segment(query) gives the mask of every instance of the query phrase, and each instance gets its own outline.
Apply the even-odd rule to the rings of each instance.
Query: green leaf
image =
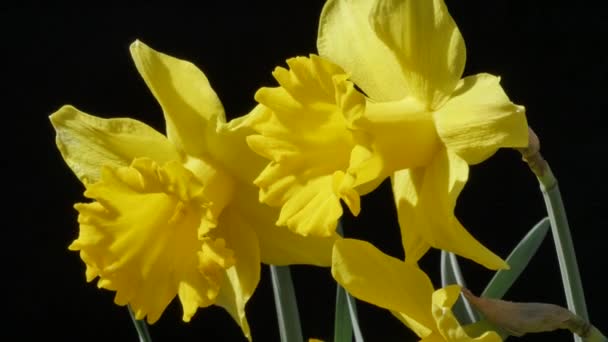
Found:
[[[466,288],[466,284],[461,272],[459,264],[456,255],[450,252],[442,251],[441,254],[440,268],[441,272],[441,279],[442,287],[452,284],[457,284]],[[478,318],[474,310],[468,302],[461,295],[452,308],[453,312],[461,323],[465,324],[474,322],[478,320]]]
[[[337,284],[336,299],[334,325],[334,342],[351,342],[354,332],[355,342],[364,342],[358,322],[357,312],[355,300],[344,288]],[[343,236],[343,230],[341,220],[338,221],[337,232],[340,236]]]
[[[351,321],[352,327],[355,339],[355,342],[364,342],[364,341],[358,321],[358,317],[355,299],[347,292],[346,291],[346,295]]]
[[[300,321],[296,297],[289,266],[278,266],[270,265],[272,283],[280,335],[281,342],[302,342],[303,338]]]
[[[501,299],[520,275],[528,264],[537,251],[548,232],[550,227],[550,221],[546,216],[536,224],[524,237],[513,250],[508,257],[506,261],[510,265],[510,269],[497,271],[484,290],[481,297]]]
[[[338,285],[336,293],[335,315],[334,324],[334,342],[352,342],[352,327],[348,303],[346,290],[342,287]]]

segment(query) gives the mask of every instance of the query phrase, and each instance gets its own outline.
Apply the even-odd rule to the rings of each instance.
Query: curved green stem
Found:
[[[552,232],[559,262],[562,279],[564,286],[568,308],[574,313],[587,321],[589,319],[584,294],[573,243],[563,203],[557,182],[550,169],[547,164],[545,172],[539,179],[543,196],[551,223]]]
[[[152,341],[151,336],[148,330],[148,327],[145,321],[136,319],[135,315],[130,306],[128,306],[128,311],[138,335],[139,339],[140,342],[150,342]]]
[[[527,148],[520,150],[524,159],[528,164],[533,173],[537,176],[551,223],[551,228],[557,253],[562,279],[568,307],[573,313],[587,321],[589,320],[584,295],[582,284],[570,231],[565,210],[559,189],[557,181],[545,159],[542,156],[540,152],[540,142],[537,136],[531,128],[529,128],[529,144]],[[575,341],[582,341],[581,338],[575,335]]]

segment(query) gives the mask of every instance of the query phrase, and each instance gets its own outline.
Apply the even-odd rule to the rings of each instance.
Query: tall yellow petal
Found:
[[[380,39],[390,48],[400,63],[409,93],[425,103],[430,111],[438,108],[445,102],[456,86],[463,72],[466,58],[466,51],[463,39],[443,0],[377,0],[371,12],[370,23]]]
[[[56,132],[56,143],[66,163],[83,183],[90,183],[100,180],[102,166],[121,167],[130,165],[133,160],[138,157],[148,157],[161,163],[180,159],[179,154],[165,136],[143,123],[129,118],[105,119],[86,114],[71,106],[65,105],[49,117]]]
[[[275,224],[279,214],[280,208],[271,207],[258,201],[258,189],[251,185],[239,184],[236,195],[230,205],[238,215],[243,224],[247,223],[255,230],[260,248],[260,256],[262,263],[277,265],[306,264],[327,267],[331,265],[331,257],[333,242],[337,237],[336,233],[327,237],[309,236],[305,237],[290,230],[285,227],[280,227]]]
[[[399,64],[396,57],[390,53],[389,49],[381,42],[373,31],[368,19],[374,0],[328,0],[325,4],[321,14],[317,42],[317,46],[319,54],[340,66],[351,76],[352,81],[358,85],[368,96],[377,101],[386,101],[397,100],[406,96],[406,83],[403,76],[399,71]]]
[[[224,308],[229,313],[242,329],[245,336],[251,341],[250,329],[247,321],[245,308],[246,304],[253,294],[260,280],[260,251],[257,236],[253,228],[253,222],[250,223],[242,220],[238,209],[231,204],[223,211],[218,228],[212,232],[224,238],[227,244],[234,252],[235,265],[228,269],[220,291],[216,300],[216,304]]]
[[[393,188],[406,256],[411,254],[418,258],[426,247],[425,243],[433,247],[453,252],[459,255],[472,260],[490,269],[499,269],[508,268],[507,264],[500,258],[480,243],[463,227],[454,215],[454,210],[457,199],[468,178],[468,166],[466,162],[455,154],[443,148],[436,156],[430,165],[422,169],[413,171],[403,170],[395,173],[393,180]]]
[[[281,86],[276,88],[262,88],[255,95],[256,100],[270,110],[255,112],[250,124],[259,134],[247,137],[247,141],[252,150],[271,161],[254,182],[260,189],[260,200],[272,206],[282,206],[277,224],[286,225],[295,232],[304,235],[331,236],[342,213],[340,198],[344,200],[354,214],[359,214],[359,197],[348,185],[351,180],[344,176],[354,144],[351,131],[347,128],[344,113],[344,104],[355,107],[359,102],[350,101],[350,97],[361,96],[345,78],[343,71],[339,67],[313,54],[310,58],[299,57],[288,60],[289,69],[277,68],[273,74]]]
[[[398,220],[401,231],[401,236],[405,254],[405,261],[409,263],[416,264],[426,253],[431,247],[428,236],[426,235],[427,217],[428,213],[423,210],[424,202],[420,202],[420,195],[425,178],[425,168],[417,168],[415,169],[406,169],[395,172],[391,179],[395,203],[397,208]]]
[[[75,205],[79,213],[80,235],[68,248],[79,252],[87,267],[87,281],[99,276],[98,287],[116,291],[115,302],[120,305],[130,304],[139,320],[146,317],[151,324],[156,321],[173,298],[178,295],[184,310],[183,319],[188,322],[198,307],[205,307],[213,304],[221,286],[222,272],[232,264],[223,261],[232,253],[227,249],[216,250],[212,259],[201,258],[199,254],[206,244],[224,244],[211,235],[200,240],[200,226],[206,215],[207,199],[202,194],[204,187],[193,174],[174,161],[161,166],[149,159],[135,159],[131,166],[113,169],[105,167],[99,182],[87,184],[85,195],[96,202]],[[200,272],[201,260],[206,262],[208,272]]]
[[[480,163],[495,153],[497,149],[503,147],[522,148],[528,145],[528,128],[524,108],[511,102],[500,85],[500,78],[489,74],[478,74],[461,80],[448,102],[434,114],[435,121],[439,135],[446,146],[470,164]]]
[[[433,287],[427,275],[417,267],[384,254],[368,242],[352,239],[340,239],[334,244],[332,266],[332,274],[336,281],[354,296],[362,300],[399,313],[399,318],[411,328],[420,336],[427,336],[434,328],[435,324],[431,314],[431,296],[433,292]]]
[[[454,342],[501,342],[502,340],[496,332],[491,331],[483,333],[481,336],[473,338],[467,335],[465,331],[452,312],[451,308],[459,297],[461,288],[457,285],[451,285],[434,292],[432,296],[433,316],[437,323],[437,328],[439,333],[445,341]]]
[[[161,106],[165,117],[168,138],[179,148],[188,154],[200,157],[204,156],[208,148],[207,136],[215,130],[217,123],[226,121],[223,107],[218,97],[211,87],[205,75],[193,64],[156,51],[139,41],[135,41],[130,48],[131,54],[137,68],[147,85]]]

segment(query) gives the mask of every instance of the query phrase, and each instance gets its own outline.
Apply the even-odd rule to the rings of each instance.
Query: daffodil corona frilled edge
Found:
[[[387,178],[391,177],[407,262],[415,263],[432,247],[448,250],[492,269],[507,268],[506,263],[471,236],[454,215],[456,201],[468,178],[469,165],[483,162],[502,147],[525,147],[529,139],[524,108],[511,102],[501,87],[498,76],[479,74],[462,78],[466,55],[464,40],[442,0],[328,0],[321,14],[317,45],[319,56],[299,57],[288,60],[288,69],[278,67],[273,74],[280,85],[275,88],[261,88],[255,99],[268,110],[252,117],[252,127],[258,134],[248,137],[249,147],[270,161],[255,182],[260,187],[260,201],[282,208],[278,225],[286,225],[293,231],[306,236],[327,236],[333,234],[337,220],[342,214],[340,200],[344,201],[355,215],[359,212],[359,196],[371,191]]]
[[[268,110],[258,105],[251,113],[227,123],[222,105],[203,73],[191,63],[160,53],[138,41],[131,45],[131,53],[138,71],[161,106],[166,122],[166,136],[141,122],[127,118],[105,119],[86,114],[71,106],[64,106],[49,117],[57,133],[56,142],[64,160],[86,187],[85,196],[93,202],[76,204],[80,234],[69,248],[79,253],[86,266],[86,277],[89,282],[98,277],[98,286],[116,292],[115,302],[120,305],[130,304],[139,320],[145,318],[151,323],[157,321],[169,303],[177,296],[182,305],[184,321],[189,321],[199,307],[218,305],[226,309],[240,326],[247,337],[251,337],[245,314],[245,306],[259,282],[260,262],[278,265],[303,264],[329,266],[334,236],[306,238],[275,226],[279,211],[259,203],[253,181],[263,168],[265,161],[248,148],[244,138],[253,133],[246,121]]]

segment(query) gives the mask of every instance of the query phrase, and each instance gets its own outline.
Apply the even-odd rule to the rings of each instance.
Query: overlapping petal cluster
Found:
[[[511,102],[500,85],[500,78],[489,74],[478,74],[462,78],[466,56],[464,41],[443,0],[327,0],[321,15],[317,44],[319,56],[300,57],[288,60],[288,69],[279,67],[273,72],[279,87],[259,89],[255,99],[268,110],[255,118],[253,128],[258,134],[247,138],[250,147],[270,161],[255,182],[260,188],[260,200],[281,209],[281,217],[276,223],[305,236],[328,236],[333,235],[337,219],[342,215],[341,200],[356,216],[360,209],[360,196],[372,191],[386,178],[391,178],[406,259],[396,262],[364,242],[338,240],[334,246],[332,272],[337,281],[357,297],[390,310],[426,341],[497,341],[501,338],[493,332],[474,338],[468,337],[449,310],[459,294],[459,289],[451,287],[434,291],[429,279],[417,266],[419,259],[432,247],[453,252],[491,269],[508,268],[507,264],[479,242],[463,227],[454,214],[457,199],[468,178],[469,166],[482,162],[504,147],[526,147],[528,142],[528,131],[524,108]]]
[[[321,15],[317,45],[319,55],[292,58],[272,73],[279,86],[259,89],[254,98],[259,104],[248,114],[226,123],[223,107],[204,74],[193,64],[155,51],[138,41],[130,47],[136,67],[161,106],[166,122],[166,136],[135,119],[101,119],[66,105],[51,116],[62,157],[86,187],[85,196],[93,201],[76,205],[80,234],[69,248],[80,252],[88,282],[99,277],[98,286],[116,292],[115,303],[133,307],[137,318],[155,322],[175,296],[182,302],[184,321],[189,321],[199,307],[218,305],[227,310],[250,338],[244,307],[259,282],[260,262],[277,265],[304,264],[331,266],[333,277],[356,297],[389,310],[425,341],[501,341],[494,331],[470,338],[450,310],[461,292],[457,285],[435,290],[426,274],[416,264],[431,247],[451,251],[491,269],[508,268],[505,262],[475,239],[453,215],[457,199],[468,178],[469,166],[484,161],[502,147],[525,147],[529,140],[524,108],[511,102],[499,84],[499,77],[483,73],[462,78],[465,62],[464,40],[442,0],[328,0]],[[355,216],[361,211],[360,197],[372,191],[387,178],[391,179],[406,258],[402,261],[387,256],[367,242],[340,238],[335,231],[344,203]]]
[[[408,262],[416,263],[430,247],[451,251],[493,269],[508,267],[503,260],[473,238],[454,216],[456,200],[468,178],[469,165],[482,162],[502,147],[525,147],[529,139],[524,108],[512,103],[502,89],[496,76],[481,74],[461,78],[465,62],[464,40],[442,0],[328,0],[321,15],[317,45],[321,57],[302,58],[288,62],[290,69],[277,68],[274,74],[281,87],[260,89],[255,98],[270,111],[252,127],[260,134],[249,138],[250,147],[271,161],[256,181],[261,188],[260,199],[273,206],[282,206],[281,219],[277,223],[303,234],[330,235],[341,212],[339,201],[343,199],[355,215],[359,210],[359,196],[372,190],[387,177],[391,177]],[[322,224],[316,226],[310,222],[313,212],[324,213]],[[316,194],[326,200],[310,201]]]
[[[69,248],[78,252],[86,265],[86,275],[88,282],[98,277],[98,287],[116,291],[115,302],[120,305],[130,304],[139,320],[145,317],[151,323],[156,321],[170,302],[177,296],[182,304],[184,321],[189,321],[198,308],[215,304],[225,308],[241,327],[245,335],[251,337],[245,314],[245,305],[259,283],[260,261],[277,265],[300,263],[326,266],[330,264],[332,237],[316,237],[306,238],[275,226],[278,211],[258,202],[256,188],[252,182],[264,165],[263,159],[249,150],[244,137],[252,133],[246,124],[248,115],[227,123],[222,105],[203,73],[191,63],[158,52],[137,41],[131,47],[131,53],[138,70],[162,107],[166,122],[166,136],[141,122],[127,118],[105,119],[86,114],[71,106],[64,106],[50,117],[57,134],[56,142],[65,161],[86,187],[85,195],[93,202],[76,204],[80,233]],[[252,112],[265,110],[257,106]]]

